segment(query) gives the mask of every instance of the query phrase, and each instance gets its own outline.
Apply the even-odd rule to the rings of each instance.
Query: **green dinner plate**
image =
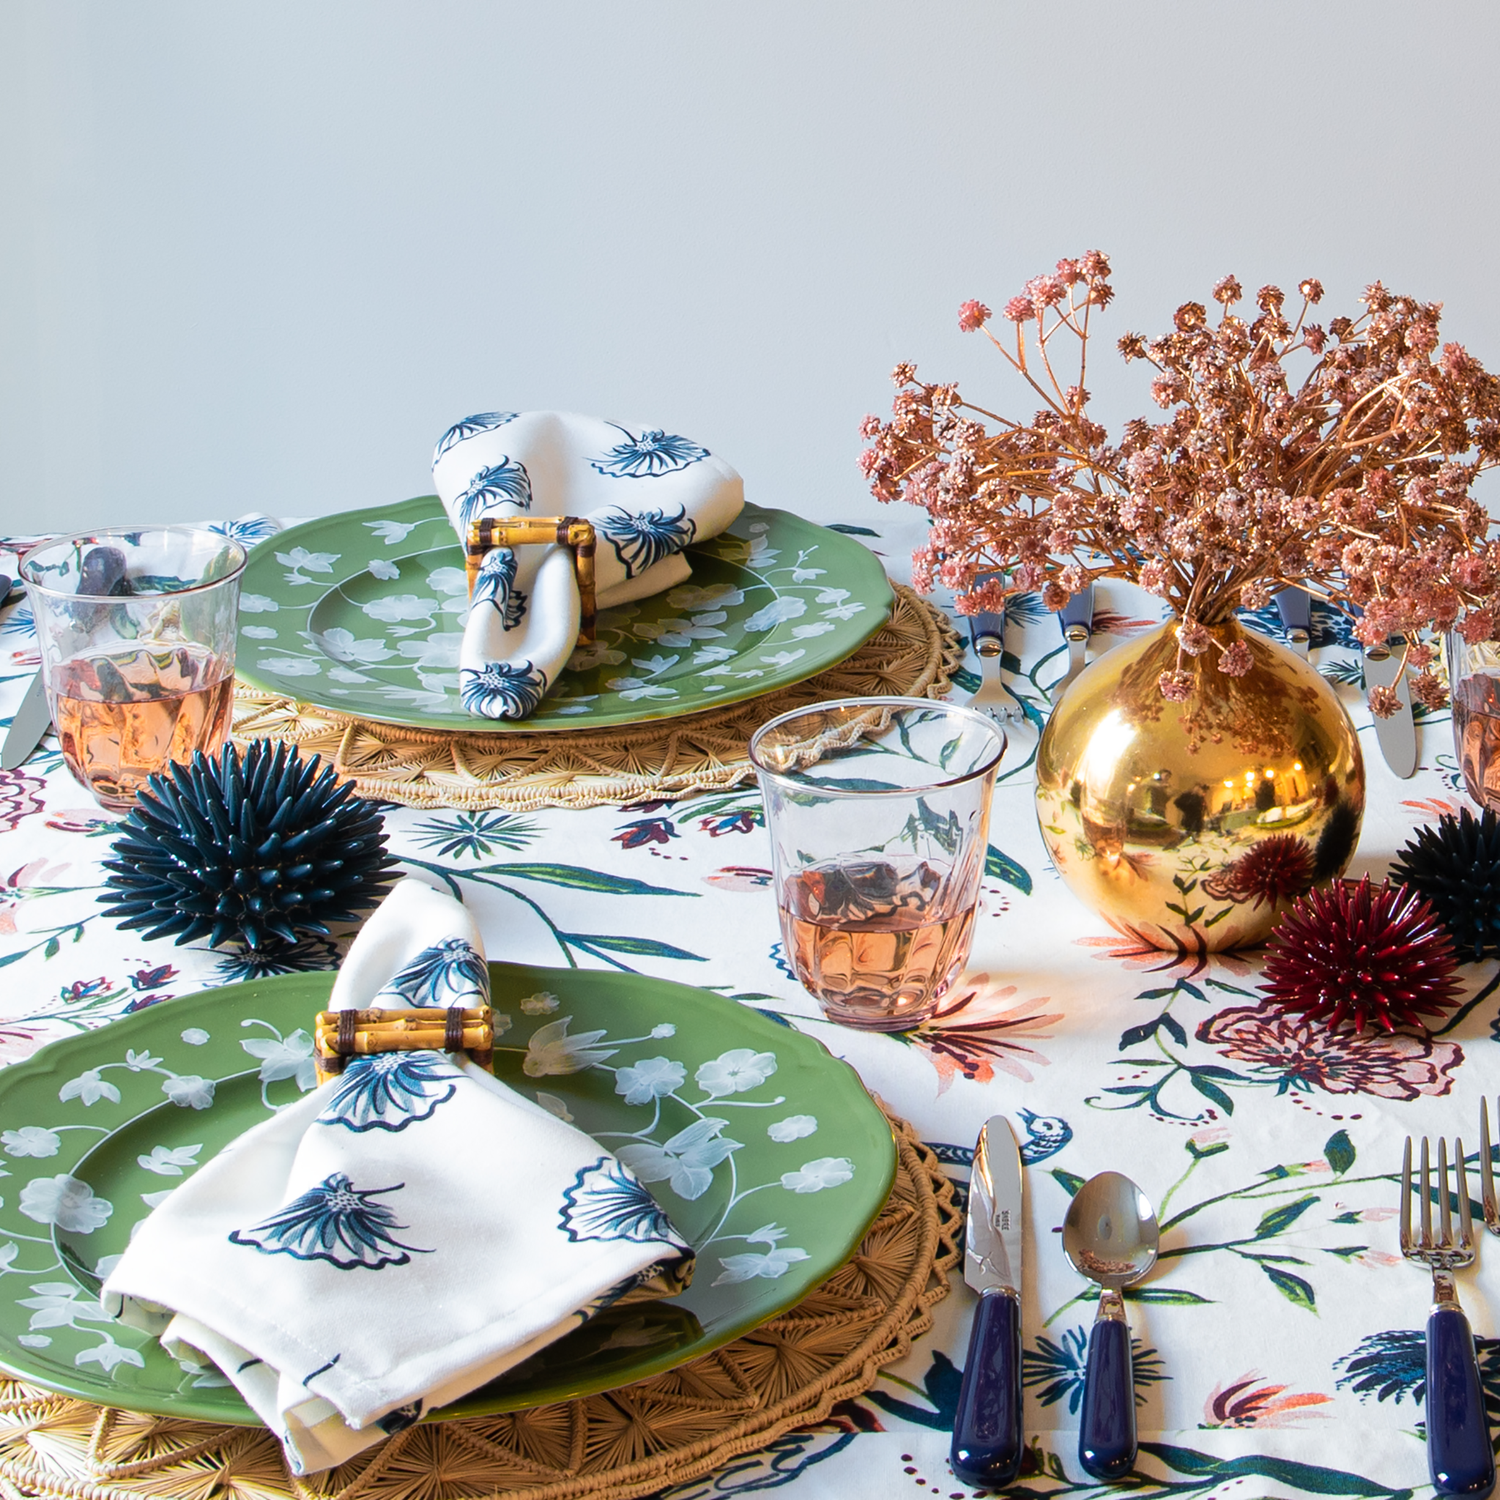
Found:
[[[676,1300],[612,1307],[503,1377],[442,1411],[442,1417],[479,1415],[569,1399],[647,1378],[723,1345],[798,1302],[851,1254],[889,1195],[897,1160],[891,1130],[853,1071],[816,1041],[747,1008],[696,988],[638,975],[493,964],[493,1005],[512,1022],[496,1044],[498,1076],[618,1151],[634,1143],[633,1164],[699,1255],[693,1285]],[[0,1072],[0,1144],[8,1170],[0,1218],[0,1362],[16,1375],[89,1401],[177,1417],[249,1425],[257,1418],[213,1367],[178,1364],[151,1337],[107,1320],[96,1299],[101,1279],[151,1206],[230,1141],[314,1084],[309,1027],[329,995],[333,975],[320,972],[265,979],[164,1002],[91,1033],[57,1042]]]
[[[468,597],[463,554],[436,496],[309,521],[280,533],[254,548],[243,577],[236,673],[249,684],[343,713],[406,726],[500,733],[567,731],[640,723],[709,710],[789,686],[846,659],[886,621],[894,598],[880,561],[856,540],[788,513],[747,505],[727,533],[687,550],[694,571],[690,582],[634,604],[600,612],[596,644],[580,648],[538,711],[522,721],[496,721],[466,713],[458,696],[458,649]]]

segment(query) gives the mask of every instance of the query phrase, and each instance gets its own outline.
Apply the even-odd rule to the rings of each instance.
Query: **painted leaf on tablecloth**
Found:
[[[985,864],[985,875],[1011,885],[1027,896],[1033,893],[1033,883],[1028,871],[1016,861],[991,843],[987,848]]]

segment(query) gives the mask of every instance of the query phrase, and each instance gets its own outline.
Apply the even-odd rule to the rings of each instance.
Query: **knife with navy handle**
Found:
[[[979,1134],[970,1181],[964,1278],[979,1295],[958,1400],[950,1456],[951,1469],[960,1481],[978,1488],[1003,1489],[1019,1474],[1023,1453],[1021,1351],[1022,1177],[1020,1155],[1010,1125],[1003,1115],[991,1116]]]
[[[1307,592],[1299,587],[1291,586],[1278,591],[1272,598],[1280,616],[1288,645],[1304,659],[1308,659],[1310,644],[1310,620],[1311,599]]]

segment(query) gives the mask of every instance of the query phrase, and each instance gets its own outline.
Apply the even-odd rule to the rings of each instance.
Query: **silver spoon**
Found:
[[[1121,1290],[1146,1276],[1158,1258],[1159,1230],[1153,1206],[1132,1180],[1116,1172],[1103,1172],[1088,1180],[1074,1196],[1063,1226],[1063,1248],[1075,1270],[1101,1285],[1099,1308],[1089,1342],[1080,1431],[1079,1463],[1090,1476],[1107,1481],[1119,1480],[1130,1472],[1138,1455],[1130,1335]]]

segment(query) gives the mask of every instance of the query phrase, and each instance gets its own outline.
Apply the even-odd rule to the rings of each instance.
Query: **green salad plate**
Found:
[[[694,1284],[676,1300],[612,1307],[496,1381],[440,1412],[441,1417],[480,1415],[570,1399],[647,1378],[721,1346],[794,1305],[852,1254],[889,1194],[897,1160],[891,1129],[852,1070],[816,1041],[757,1012],[699,989],[638,975],[494,964],[491,968],[497,1023],[496,1074],[615,1152],[632,1145],[631,1161],[698,1254]],[[91,1033],[57,1042],[0,1072],[0,1145],[7,1172],[0,1222],[0,1365],[22,1378],[92,1402],[181,1418],[250,1425],[257,1418],[214,1367],[176,1361],[151,1337],[108,1320],[96,1299],[101,1282],[149,1210],[229,1142],[315,1085],[310,1026],[332,989],[331,973],[273,977],[163,1002]]]
[[[880,561],[857,540],[788,513],[747,505],[727,533],[686,550],[694,572],[690,582],[633,604],[600,612],[596,643],[579,648],[540,709],[522,721],[496,721],[466,713],[458,695],[458,651],[468,596],[463,554],[438,499],[429,496],[306,522],[283,531],[254,548],[243,576],[236,674],[249,685],[353,716],[411,727],[500,733],[571,732],[674,718],[745,700],[794,684],[848,658],[887,620],[894,598]]]

